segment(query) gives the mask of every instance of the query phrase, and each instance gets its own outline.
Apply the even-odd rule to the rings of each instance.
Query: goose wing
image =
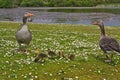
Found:
[[[102,50],[107,51],[113,51],[120,52],[119,43],[113,38],[106,37],[101,39],[100,38],[99,44]]]
[[[30,31],[29,30],[23,31],[24,30],[20,30],[18,31],[17,31],[15,36],[16,36],[17,41],[20,43],[26,43],[26,44],[30,42],[32,40],[32,36]]]

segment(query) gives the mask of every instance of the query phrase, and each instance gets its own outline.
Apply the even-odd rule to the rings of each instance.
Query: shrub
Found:
[[[91,6],[95,6],[99,4],[114,3],[120,3],[120,0],[0,0],[0,8],[9,8],[18,6],[27,7],[41,7],[45,6],[54,7],[86,7],[87,5],[87,7]]]
[[[13,0],[0,0],[0,8],[10,8],[15,6],[13,2],[15,1]]]
[[[20,6],[27,7],[31,7],[29,6],[36,7],[41,6],[41,7],[45,6],[44,3],[44,1],[42,0],[24,0],[22,1]]]

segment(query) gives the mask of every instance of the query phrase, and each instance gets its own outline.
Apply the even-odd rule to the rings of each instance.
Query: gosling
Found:
[[[39,54],[40,52],[40,50],[37,46],[34,51],[35,55],[35,56]]]
[[[56,55],[57,54],[49,49],[47,50],[49,57],[50,55],[50,58],[54,59]]]
[[[49,56],[45,55],[47,54],[42,53],[38,54],[35,58],[34,62],[38,62],[40,59],[41,62],[45,62],[45,59]]]
[[[74,59],[75,61],[75,55],[73,54],[69,54],[68,57],[68,59],[73,61]]]
[[[67,59],[63,52],[59,51],[58,54],[59,57],[62,58]]]

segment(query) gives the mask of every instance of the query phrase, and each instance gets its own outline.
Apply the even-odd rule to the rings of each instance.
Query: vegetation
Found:
[[[44,7],[42,6],[47,7],[82,7],[91,6],[95,6],[99,4],[103,4],[114,3],[120,3],[120,0],[0,0],[0,7],[3,8],[15,7],[19,6],[28,7]]]
[[[2,80],[30,80],[60,80],[64,78],[66,79],[91,80],[95,80],[93,79],[100,80],[120,80],[120,76],[119,78],[120,72],[120,57],[116,55],[114,57],[114,62],[110,63],[105,63],[104,61],[105,57],[102,52],[98,45],[98,40],[100,35],[100,31],[98,27],[96,26],[79,25],[65,24],[28,24],[30,29],[32,33],[33,39],[30,45],[29,52],[31,53],[28,55],[22,54],[17,51],[18,47],[18,45],[14,36],[16,31],[20,28],[18,23],[4,22],[0,22],[0,60],[0,75],[1,73],[0,78]],[[47,53],[46,50],[49,48],[56,52],[56,53],[59,51],[63,51],[65,55],[72,53],[76,55],[75,61],[71,61],[63,59],[57,58],[54,60],[49,59],[44,63],[35,63],[34,61],[35,55],[34,51],[35,47],[39,47],[42,52]],[[106,27],[107,32],[106,33],[111,36],[115,36],[113,37],[116,38],[119,43],[120,41],[120,36],[119,38],[120,32],[120,27]]]
[[[1,8],[5,8],[14,7],[13,4],[14,3],[10,0],[0,0],[0,6]]]

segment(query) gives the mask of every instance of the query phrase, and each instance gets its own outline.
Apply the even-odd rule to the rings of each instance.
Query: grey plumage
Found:
[[[109,51],[115,51],[120,53],[120,50],[118,42],[113,38],[107,37],[102,37],[99,42],[100,47],[106,54],[108,50]]]
[[[99,45],[100,47],[103,51],[105,53],[106,57],[108,60],[105,61],[107,62],[111,62],[112,60],[113,54],[112,55],[111,53],[110,61],[109,58],[108,53],[109,55],[108,51],[112,51],[112,52],[113,53],[113,51],[117,51],[116,52],[120,53],[120,47],[118,42],[113,38],[111,38],[105,35],[105,31],[103,22],[101,21],[95,21],[91,24],[96,25],[98,25],[100,27],[101,33],[100,40],[99,41]]]
[[[27,27],[27,25],[23,25],[21,29],[15,33],[17,34],[15,35],[18,42],[20,44],[24,43],[25,44],[29,44],[32,39],[32,37],[31,33]]]
[[[26,52],[28,52],[28,47],[30,43],[31,39],[32,41],[32,36],[30,30],[28,28],[26,22],[27,24],[27,18],[33,16],[33,14],[31,13],[25,13],[23,17],[23,23],[21,29],[16,32],[15,36],[17,41],[19,45],[19,50],[22,51],[21,46],[21,44],[26,44],[27,48],[26,47]]]

